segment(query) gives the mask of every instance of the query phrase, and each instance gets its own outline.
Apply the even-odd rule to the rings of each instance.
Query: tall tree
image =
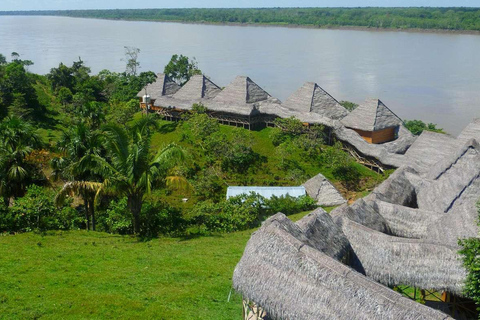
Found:
[[[175,81],[180,85],[183,86],[193,75],[202,74],[201,70],[198,68],[198,64],[195,58],[191,59],[185,56],[181,55],[174,54],[169,62],[164,69],[164,73],[171,79]]]
[[[0,124],[0,195],[3,199],[4,203],[8,205],[11,198],[21,197],[25,193],[27,186],[42,179],[43,175],[39,167],[31,162],[28,161],[27,157],[33,150],[42,146],[41,140],[33,126],[21,118],[14,116],[7,116]]]
[[[125,73],[128,75],[136,76],[137,72],[140,67],[140,63],[138,61],[138,56],[140,52],[140,49],[138,48],[126,46],[123,48],[125,49],[126,69]]]
[[[115,194],[122,197],[126,197],[129,210],[132,214],[135,234],[139,234],[141,222],[140,215],[145,195],[151,193],[152,189],[159,186],[161,182],[171,183],[180,181],[186,183],[186,179],[176,176],[168,176],[170,170],[185,160],[185,154],[179,146],[171,144],[164,148],[159,150],[155,156],[150,153],[151,145],[151,128],[156,128],[156,122],[150,117],[144,117],[136,121],[133,126],[127,129],[116,124],[111,124],[105,127],[106,146],[108,154],[107,158],[97,158],[98,167],[105,178],[98,194],[107,193]]]
[[[53,173],[55,178],[62,178],[67,181],[62,189],[56,197],[57,204],[61,204],[67,195],[76,194],[83,198],[86,224],[86,229],[96,230],[96,225],[94,201],[97,192],[101,184],[102,177],[95,173],[96,157],[103,156],[102,136],[99,132],[91,130],[85,123],[80,123],[75,126],[63,134],[57,146],[63,155],[52,160]]]

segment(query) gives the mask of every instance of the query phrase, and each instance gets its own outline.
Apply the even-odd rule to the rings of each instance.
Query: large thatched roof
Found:
[[[313,112],[332,119],[340,119],[346,116],[348,112],[344,107],[339,104],[339,102],[314,82],[307,82],[289,97],[282,105],[286,108],[301,113]]]
[[[360,105],[344,118],[341,121],[344,126],[355,129],[366,131],[376,131],[401,125],[404,122],[382,102],[378,99],[367,99],[364,103]]]
[[[233,277],[234,287],[247,298],[257,303],[274,319],[383,319],[451,319],[447,315],[405,298],[399,294],[355,271],[323,252],[318,244],[312,243],[300,228],[282,214],[277,214],[266,221],[262,227],[253,234],[247,245],[243,256],[235,269]]]
[[[178,91],[181,87],[169,78],[164,73],[158,73],[156,76],[156,81],[148,85],[137,94],[137,97],[142,97],[146,94],[150,96],[152,100],[153,99],[157,99],[163,96],[167,95],[171,95]]]

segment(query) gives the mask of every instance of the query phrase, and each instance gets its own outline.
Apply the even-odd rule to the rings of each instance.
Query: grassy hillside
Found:
[[[233,291],[228,302],[232,284],[230,279],[253,229],[214,237],[202,237],[193,239],[161,238],[146,242],[140,242],[133,237],[86,231],[50,232],[45,235],[29,233],[0,237],[0,319],[87,319],[241,319],[241,297]],[[296,221],[307,213],[301,213],[290,217]]]

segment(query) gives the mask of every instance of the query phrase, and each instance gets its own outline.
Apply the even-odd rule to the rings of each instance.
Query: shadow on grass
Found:
[[[158,133],[159,132],[163,134],[170,133],[176,130],[177,126],[178,126],[179,122],[173,122],[173,121],[168,123],[160,125],[158,129]]]

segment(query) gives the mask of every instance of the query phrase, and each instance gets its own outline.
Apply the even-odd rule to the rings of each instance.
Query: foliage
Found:
[[[201,70],[198,68],[198,64],[194,57],[192,60],[187,57],[182,55],[174,54],[169,62],[164,69],[164,73],[171,79],[175,81],[180,85],[183,86],[193,75],[197,75],[202,74]]]
[[[229,198],[230,199],[216,203],[209,201],[201,202],[192,209],[190,218],[193,225],[189,232],[209,233],[212,232],[230,232],[242,230],[259,226],[261,222],[271,215],[280,212],[288,215],[315,208],[316,205],[314,200],[306,196],[296,198],[288,195],[279,197],[274,196],[269,200],[255,193],[251,193]]]
[[[170,21],[183,22],[260,24],[279,25],[299,25],[321,27],[338,27],[342,26],[355,27],[394,29],[410,29],[475,30],[480,30],[480,22],[479,15],[480,9],[464,7],[419,7],[391,8],[367,7],[365,8],[233,8],[227,9],[219,8],[157,9],[83,10],[9,12],[0,13],[7,15],[52,15],[91,18],[136,20]]]
[[[463,264],[467,271],[467,276],[465,286],[465,292],[466,296],[473,300],[477,306],[477,310],[480,310],[480,238],[470,238],[468,239],[459,239],[459,244],[462,248],[459,252],[462,256]],[[477,209],[480,217],[480,201],[477,205]],[[480,226],[480,223],[477,224]]]
[[[44,177],[40,169],[39,165],[27,159],[28,155],[35,149],[43,146],[34,127],[29,123],[20,118],[13,116],[9,116],[0,123],[0,195],[3,199],[4,203],[8,205],[10,198],[14,198],[23,196],[27,186],[33,183],[44,183]]]
[[[34,77],[27,72],[26,67],[29,63],[25,63],[23,60],[17,59],[9,63],[4,63],[0,64],[0,120],[9,113],[14,115],[27,117],[30,119],[35,119],[36,117],[40,117],[45,110],[43,105],[40,104],[34,86]]]
[[[411,131],[414,135],[420,135],[424,130],[431,131],[439,133],[445,133],[444,129],[438,128],[437,129],[436,124],[430,123],[427,124],[420,120],[408,120],[404,122],[406,128]]]
[[[186,158],[181,148],[173,144],[158,150],[156,156],[151,156],[150,152],[151,142],[151,127],[155,128],[155,123],[152,118],[147,116],[140,119],[127,129],[116,124],[110,124],[104,127],[104,132],[106,140],[107,158],[96,157],[97,169],[104,179],[98,194],[109,193],[122,197],[127,197],[127,205],[133,217],[134,232],[139,235],[141,228],[141,214],[144,196],[150,194],[152,189],[159,186],[160,181],[166,182],[176,180],[173,176],[168,175],[171,170]]]
[[[176,209],[157,201],[146,201],[141,212],[141,231],[139,235],[144,238],[153,238],[159,236],[159,234],[168,235],[175,235],[180,233],[186,228],[186,223],[183,219],[178,209]],[[132,218],[128,206],[128,199],[124,197],[118,200],[112,200],[104,214],[100,215],[99,219],[99,223],[103,231],[125,235],[134,233]]]
[[[150,71],[146,72],[142,72],[138,75],[123,73],[117,73],[106,70],[102,70],[98,75],[99,79],[103,81],[104,85],[104,92],[107,99],[114,105],[118,102],[128,102],[135,98],[137,93],[143,89],[146,85],[155,81],[156,77],[155,73]]]
[[[358,107],[358,105],[359,104],[348,101],[340,101],[339,103],[346,109],[351,112],[352,111]]]
[[[49,189],[33,185],[28,188],[24,197],[16,199],[11,207],[7,211],[5,215],[0,216],[0,227],[2,232],[25,232],[35,230],[43,231],[50,230],[68,230],[78,228],[82,221],[79,217],[77,212],[67,204],[59,208],[54,205],[55,190]]]
[[[140,64],[138,61],[138,56],[140,52],[140,49],[138,48],[126,46],[123,48],[125,49],[126,67],[126,68],[125,72],[127,76],[135,76],[137,75],[137,71],[140,66]]]

